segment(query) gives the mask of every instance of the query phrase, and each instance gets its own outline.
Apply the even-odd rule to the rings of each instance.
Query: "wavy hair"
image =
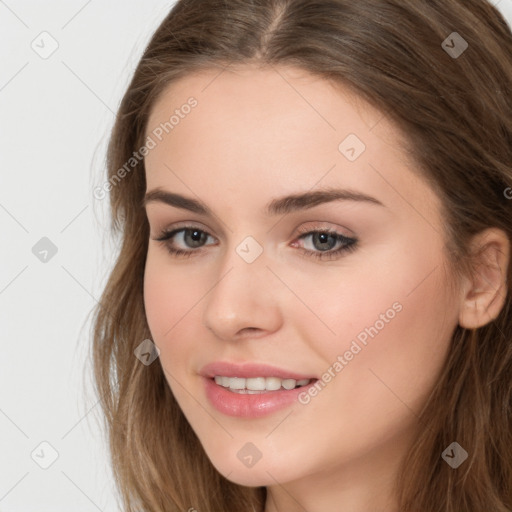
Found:
[[[109,192],[113,234],[121,238],[119,254],[94,314],[91,344],[95,386],[101,401],[115,479],[126,511],[174,512],[193,509],[203,512],[264,512],[266,489],[240,486],[224,478],[214,468],[171,393],[160,364],[142,365],[133,351],[150,334],[145,315],[142,284],[150,229],[141,203],[146,189],[144,159],[138,160],[131,171],[119,181],[119,171],[143,144],[152,106],[168,85],[195,71],[251,63],[267,66],[290,65],[345,86],[387,115],[406,135],[409,150],[418,170],[442,199],[450,263],[456,275],[473,272],[468,244],[472,236],[491,226],[502,229],[512,239],[512,34],[500,11],[484,0],[179,0],[156,30],[142,56],[118,110],[107,153],[108,180],[117,180]],[[446,362],[418,420],[423,425],[397,477],[400,512],[512,512],[512,346],[511,269],[509,264],[505,305],[496,319],[477,329],[455,328]],[[468,461],[454,472],[439,455],[455,439],[469,452]],[[441,44],[456,31],[468,44],[467,50],[455,59]]]

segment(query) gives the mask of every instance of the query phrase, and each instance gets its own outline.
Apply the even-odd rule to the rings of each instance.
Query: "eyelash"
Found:
[[[312,251],[300,247],[298,248],[305,257],[312,257],[321,260],[333,260],[345,252],[349,253],[354,251],[357,247],[358,239],[347,237],[333,230],[325,229],[319,229],[315,230],[307,229],[298,229],[302,233],[298,240],[303,239],[310,235],[317,234],[325,234],[334,236],[336,239],[336,243],[342,242],[344,245],[335,250],[321,251]],[[164,230],[155,240],[163,243],[170,254],[176,257],[181,257],[186,258],[203,252],[203,247],[189,250],[177,249],[171,246],[170,242],[173,237],[177,234],[188,230],[192,230],[204,233],[208,236],[213,236],[205,231],[192,226],[185,226],[172,230]]]

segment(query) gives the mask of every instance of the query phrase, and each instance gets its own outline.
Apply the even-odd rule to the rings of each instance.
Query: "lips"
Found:
[[[200,373],[204,382],[204,391],[208,399],[216,410],[226,415],[242,418],[257,418],[271,414],[286,407],[292,406],[298,399],[299,394],[314,384],[318,379],[312,376],[269,365],[249,363],[242,364],[225,362],[214,362],[203,367]],[[261,386],[256,386],[259,390],[244,389],[260,382]],[[272,384],[279,381],[284,385],[278,389]],[[227,384],[226,380],[232,385],[228,387],[222,384]],[[264,381],[266,386],[262,387]]]
[[[216,376],[223,376],[232,378],[236,378],[276,377],[280,379],[293,379],[297,381],[308,379],[317,379],[315,375],[298,373],[292,370],[283,369],[278,367],[264,364],[248,363],[233,363],[220,361],[207,364],[201,369],[200,374],[207,378],[213,378]]]
[[[310,379],[297,380],[293,379],[282,379],[275,377],[266,377],[246,378],[219,376],[215,376],[214,379],[216,384],[229,389],[234,392],[260,393],[282,389],[288,390],[303,386],[310,383]]]

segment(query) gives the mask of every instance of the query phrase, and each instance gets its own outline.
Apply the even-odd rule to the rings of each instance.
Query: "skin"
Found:
[[[214,212],[210,217],[155,201],[147,202],[146,209],[151,231],[144,280],[144,298],[148,323],[170,388],[216,469],[231,481],[248,486],[268,486],[267,511],[396,511],[392,483],[399,463],[421,426],[417,418],[445,360],[453,330],[459,322],[483,324],[497,314],[503,302],[495,296],[503,273],[490,271],[480,285],[491,282],[494,293],[475,291],[471,279],[450,287],[452,276],[447,265],[440,200],[416,172],[404,148],[399,130],[379,112],[343,88],[293,68],[257,68],[249,65],[234,69],[201,71],[171,84],[154,106],[148,124],[148,134],[193,95],[199,104],[145,156],[147,191],[159,188],[202,201]],[[372,326],[397,302],[402,308],[307,405],[299,404],[255,420],[223,416],[207,401],[198,372],[207,363],[220,360],[266,363],[320,378],[365,328]],[[284,215],[267,216],[263,208],[274,198],[331,187],[352,189],[373,196],[386,206],[354,201],[333,201]],[[209,234],[199,252],[187,258],[170,254],[164,242],[154,240],[164,231],[190,225]],[[326,260],[304,255],[304,249],[321,254],[311,235],[301,239],[301,234],[325,228],[359,240],[356,249]],[[367,149],[352,163],[337,148],[350,133],[365,143]],[[248,235],[258,241],[264,252],[252,263],[245,262],[235,250]],[[250,469],[240,462],[236,453],[249,441],[263,454]],[[501,234],[491,230],[486,240],[494,241],[502,270],[507,267],[508,249]],[[183,250],[193,250],[180,234],[167,243]]]

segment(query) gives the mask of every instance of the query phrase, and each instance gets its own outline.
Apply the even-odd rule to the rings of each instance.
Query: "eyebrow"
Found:
[[[347,189],[327,189],[294,194],[271,200],[266,207],[266,214],[270,216],[275,215],[281,215],[301,210],[312,208],[318,205],[335,201],[350,201],[365,202],[369,204],[386,207],[382,202],[373,197],[358,191]],[[178,208],[183,209],[206,216],[213,216],[210,208],[198,200],[175,193],[156,188],[146,193],[143,202],[143,207],[152,202],[160,202]]]

